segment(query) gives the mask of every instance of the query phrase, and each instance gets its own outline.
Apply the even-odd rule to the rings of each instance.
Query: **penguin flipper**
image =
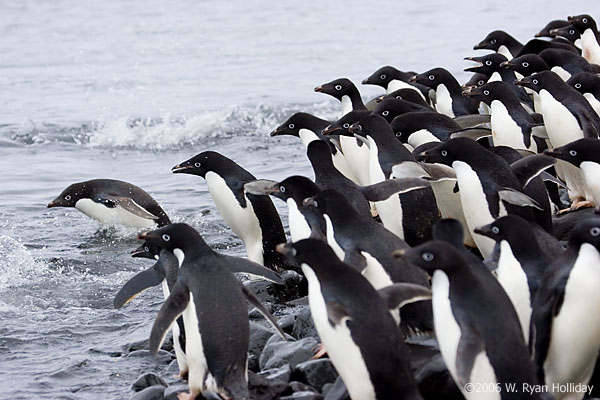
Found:
[[[454,121],[463,128],[470,128],[478,126],[478,125],[490,123],[491,119],[491,115],[487,114],[470,114],[454,117]]]
[[[275,283],[281,285],[285,282],[284,281],[279,274],[253,261],[243,258],[223,255],[227,261],[227,266],[232,273],[245,273],[253,275]]]
[[[274,192],[278,191],[278,182],[270,180],[264,179],[255,180],[255,181],[244,183],[244,189],[246,193],[254,195],[267,195]]]
[[[344,252],[344,258],[343,262],[347,264],[355,269],[359,272],[363,272],[367,266],[367,262],[365,257],[357,250],[348,250]]]
[[[115,297],[114,302],[114,306],[117,310],[122,307],[146,289],[159,285],[165,278],[165,272],[160,262],[158,262],[151,267],[137,274],[128,281],[126,283],[119,291]]]
[[[187,287],[180,279],[172,289],[169,296],[162,305],[158,313],[152,328],[149,343],[149,349],[152,355],[156,355],[165,338],[166,335],[174,321],[181,315],[187,306],[190,300],[190,295]]]
[[[456,173],[451,167],[441,164],[427,164],[410,161],[406,161],[392,166],[392,173],[391,178],[422,178],[431,181],[456,180]]]
[[[383,201],[395,194],[405,193],[414,190],[427,187],[431,184],[427,180],[418,178],[396,178],[394,179],[388,179],[372,185],[361,187],[359,189],[368,200],[374,202]]]
[[[519,180],[521,185],[524,187],[528,185],[532,180],[544,171],[554,165],[556,161],[554,158],[543,154],[535,154],[537,155],[526,156],[512,163],[511,168]]]
[[[465,137],[476,141],[482,138],[492,136],[492,131],[488,128],[479,127],[477,128],[467,128],[454,132],[450,134],[450,138],[454,138]]]
[[[477,356],[486,348],[483,340],[479,333],[470,327],[461,326],[461,336],[457,347],[456,364],[456,370],[459,383],[463,387],[470,382],[471,373]]]
[[[404,305],[419,301],[431,299],[431,290],[423,286],[415,284],[405,283],[396,283],[378,290],[380,296],[390,310],[402,308]]]
[[[581,114],[577,113],[575,115],[583,132],[584,137],[598,138],[600,135],[600,119],[597,114],[593,111],[589,112],[584,110]]]
[[[539,210],[543,210],[537,201],[536,201],[529,196],[515,189],[509,188],[504,188],[498,191],[498,193],[500,200],[510,204],[522,207],[526,207],[526,206],[535,208]]]
[[[252,291],[242,284],[240,284],[242,291],[248,302],[254,306],[276,330],[280,337],[287,341],[288,339],[285,333],[278,324],[275,318],[266,308],[260,301]]]
[[[107,194],[98,197],[94,199],[95,201],[103,204],[110,208],[113,208],[118,205],[129,212],[139,217],[147,219],[155,220],[159,219],[159,217],[149,212],[137,203],[132,199],[128,197]]]
[[[342,323],[346,320],[351,319],[349,315],[344,306],[340,303],[336,301],[330,301],[326,303],[326,309],[328,317],[328,320],[332,327],[333,327]]]

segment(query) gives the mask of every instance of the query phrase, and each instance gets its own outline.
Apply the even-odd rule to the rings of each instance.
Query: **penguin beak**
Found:
[[[392,252],[392,257],[395,258],[403,258],[406,253],[406,249],[397,249]]]
[[[275,248],[277,252],[283,255],[288,257],[292,257],[296,255],[296,251],[292,246],[287,243],[280,243]]]
[[[340,127],[336,127],[332,125],[330,125],[323,129],[321,133],[325,136],[333,134],[336,130],[337,131],[342,129]]]
[[[134,257],[145,257],[143,256],[146,252],[144,248],[144,245],[141,245],[141,246],[131,252],[131,256]]]
[[[139,234],[138,234],[137,238],[141,240],[146,240],[148,238],[148,234],[151,232],[143,232]]]
[[[367,78],[363,80],[362,79],[361,84],[366,85],[371,83],[369,79],[370,78]]]
[[[186,170],[192,169],[192,166],[190,165],[184,165],[178,164],[172,168],[172,173],[185,173]]]
[[[483,66],[483,62],[482,62],[477,59],[473,57],[465,57],[464,60],[472,61],[478,64],[472,67],[465,68],[464,71],[469,72],[476,72]]]
[[[551,157],[561,159],[564,154],[564,153],[556,148],[551,150],[549,149],[545,150],[543,153],[543,154]]]
[[[244,189],[247,193],[255,195],[267,195],[279,192],[279,183],[275,181],[267,180],[257,180],[255,181],[246,183],[244,186]]]
[[[426,151],[424,151],[416,155],[416,160],[422,162],[426,162],[428,157],[428,152]]]
[[[462,96],[469,97],[475,96],[478,93],[475,91],[476,87],[477,86],[466,86],[468,87],[464,87],[462,92]]]
[[[474,229],[474,233],[488,237],[492,238],[493,240],[493,236],[491,230],[491,226],[489,225],[484,225],[486,226],[479,227]]]
[[[499,66],[503,68],[509,68],[514,66],[514,64],[513,64],[509,61],[505,61],[499,64]]]
[[[282,129],[281,125],[280,127],[278,127],[274,130],[271,133],[270,131],[270,136],[273,137],[277,136],[281,134],[283,129]]]
[[[528,85],[531,83],[530,77],[525,77],[523,78],[515,81],[514,84],[518,86],[529,87]]]
[[[375,99],[376,103],[380,103],[384,100],[385,96],[381,95],[383,96],[380,96]]]
[[[51,201],[51,202],[47,204],[47,208],[50,208],[57,207],[56,203],[53,201]]]
[[[416,83],[418,80],[418,75],[413,75],[415,76],[410,77],[408,80],[409,83]]]
[[[477,44],[473,47],[474,50],[485,49],[487,49],[488,44],[489,43],[485,40]]]
[[[320,85],[314,88],[315,93],[316,92],[323,92],[324,90],[323,86],[321,85]]]

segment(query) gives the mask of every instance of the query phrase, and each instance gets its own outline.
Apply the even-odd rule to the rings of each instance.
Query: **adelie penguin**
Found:
[[[169,296],[160,309],[152,328],[149,343],[151,353],[156,354],[162,343],[169,328],[178,317],[182,314],[185,325],[187,363],[189,367],[188,381],[190,390],[188,399],[192,399],[205,391],[216,392],[225,398],[248,399],[247,364],[249,329],[246,298],[252,299],[254,305],[261,306],[255,296],[237,280],[228,267],[228,260],[211,250],[198,233],[187,224],[176,223],[138,236],[147,243],[172,252],[178,260],[180,270],[175,284]]]
[[[327,94],[335,98],[341,102],[342,106],[342,115],[344,115],[351,111],[363,110],[367,110],[367,109],[363,102],[357,87],[347,78],[341,78],[319,85],[313,91]]]
[[[286,238],[280,218],[271,200],[264,196],[257,196],[245,193],[243,185],[248,182],[256,180],[253,175],[230,159],[214,151],[205,151],[171,168],[173,173],[182,173],[202,176],[205,180],[214,202],[222,217],[235,234],[242,239],[246,247],[247,254],[250,259],[271,269],[278,269],[283,267],[283,261],[280,254],[275,251],[275,246],[280,243],[285,242]]]
[[[572,25],[581,35],[582,55],[591,63],[600,65],[600,48],[599,39],[600,35],[597,30],[596,22],[592,17],[586,14],[568,17],[568,20]]]
[[[120,224],[140,228],[150,228],[156,226],[163,226],[170,223],[169,217],[156,201],[147,193],[139,187],[123,181],[108,179],[95,179],[93,180],[71,184],[55,199],[48,204],[47,208],[60,207],[74,207],[90,217],[106,224]]]
[[[382,290],[386,294],[387,304],[373,287],[356,270],[340,261],[328,245],[315,239],[307,239],[294,244],[281,244],[278,249],[301,267],[308,281],[309,289],[308,298],[312,316],[315,326],[331,360],[346,386],[352,400],[376,400],[391,399],[422,400],[412,373],[409,361],[409,353],[388,310],[408,302],[429,298],[428,289],[422,287],[395,285]]]
[[[517,315],[508,297],[498,282],[488,273],[477,273],[470,268],[460,251],[447,242],[431,241],[411,249],[395,252],[396,256],[405,261],[422,268],[432,276],[432,299],[435,329],[441,353],[450,374],[467,400],[476,399],[521,399],[525,398],[538,399],[543,398],[537,393],[523,394],[524,385],[534,385],[538,383],[530,356],[522,335]],[[469,387],[498,387],[502,390],[482,394],[476,390],[469,390]],[[507,384],[515,384],[516,391],[507,390]]]
[[[411,71],[407,72],[401,71],[391,66],[383,66],[367,78],[362,81],[362,84],[367,85],[376,85],[385,89],[388,95],[400,89],[408,89],[418,94],[422,100],[427,100],[429,88],[420,84],[410,83],[409,79],[417,73]]]
[[[483,40],[473,47],[474,50],[485,49],[492,50],[505,56],[509,60],[515,57],[521,50],[524,46],[519,41],[504,31],[500,30],[496,30],[489,33]]]
[[[585,385],[589,382],[600,350],[600,316],[597,311],[600,300],[600,234],[600,218],[589,218],[579,223],[571,232],[567,251],[550,265],[534,301],[534,306],[532,316],[530,340],[531,353],[536,363],[540,382],[548,385],[558,400],[583,398],[585,392],[576,389],[574,383]],[[566,390],[556,391],[554,384],[567,385]]]
[[[572,75],[567,84],[574,88],[586,98],[598,115],[600,115],[600,76],[590,73],[582,72],[577,74]]]

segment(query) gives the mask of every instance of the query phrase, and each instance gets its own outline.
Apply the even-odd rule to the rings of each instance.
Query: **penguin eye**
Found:
[[[337,84],[334,88],[339,91],[342,89],[342,86],[338,84],[338,86]]]
[[[315,200],[313,200],[313,206],[317,208],[318,208],[318,202]]]
[[[600,234],[600,227],[594,227],[590,230],[590,234],[595,237],[599,236]]]
[[[525,69],[526,68],[529,66],[529,63],[527,62],[523,62],[522,65]]]
[[[144,246],[144,250],[145,252],[149,252],[149,247],[148,246]]]
[[[402,99],[402,97],[400,96],[396,96],[396,99]]]
[[[386,74],[382,74],[381,76],[380,74],[380,79],[383,80],[387,79],[386,78]]]
[[[485,83],[484,80],[480,80],[476,83],[480,86],[481,86]]]
[[[389,115],[389,111],[385,110],[387,111],[383,111],[382,114],[384,116],[388,116]]]
[[[200,168],[201,167],[201,163],[197,162],[193,165],[197,168]]]
[[[582,21],[584,24],[587,24],[588,20],[587,18],[583,18]]]
[[[483,91],[484,95],[487,95],[485,96],[489,95],[490,91],[489,93],[489,90],[485,90]]]
[[[575,35],[575,31],[572,29],[570,30],[569,31],[570,36],[571,35]]]
[[[343,128],[348,129],[350,126],[350,124],[348,123],[344,123],[343,126]]]
[[[582,85],[580,84],[582,83],[577,83],[573,86],[577,89],[580,89]]]
[[[71,195],[67,195],[63,198],[68,201],[71,200],[72,196],[71,198]]]
[[[432,253],[427,252],[422,254],[422,259],[427,262],[429,262],[433,261],[435,257],[434,256]]]
[[[280,186],[279,189],[280,192],[283,193],[287,190],[286,189],[284,186]]]
[[[429,75],[428,78],[430,80],[434,80],[435,78],[435,76],[433,75]]]
[[[486,63],[485,64],[489,66],[493,64],[492,63],[490,60],[488,60],[484,62]]]
[[[296,126],[292,123],[288,125],[289,129],[294,129],[295,127]]]
[[[446,157],[448,154],[447,150],[442,150],[441,153],[442,156]]]
[[[497,226],[493,226],[491,229],[492,233],[497,234],[501,233],[500,232],[500,230]]]
[[[396,132],[395,135],[396,137],[400,138],[401,136],[401,132]]]
[[[570,149],[569,154],[574,157],[577,155],[577,151],[575,150],[571,150]]]
[[[491,39],[490,42],[492,45],[496,44],[497,43],[497,39]]]
[[[162,239],[166,242],[170,241],[171,237],[170,239],[170,235],[166,234],[163,234],[162,237]]]
[[[532,82],[535,86],[536,85],[538,84],[538,80],[537,79],[533,79]]]

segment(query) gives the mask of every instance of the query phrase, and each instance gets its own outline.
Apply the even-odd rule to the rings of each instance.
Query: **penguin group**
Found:
[[[465,58],[477,65],[466,69],[475,75],[463,86],[449,71],[437,65],[421,73],[383,66],[361,82],[386,89],[384,94],[365,102],[355,84],[345,77],[316,86],[314,91],[337,98],[342,108],[338,120],[331,121],[303,112],[294,113],[271,132],[272,137],[292,136],[300,138],[314,172],[314,180],[291,172],[284,180],[259,179],[224,155],[208,150],[175,165],[171,172],[202,176],[222,218],[245,245],[247,258],[227,256],[210,248],[197,230],[184,223],[173,223],[154,199],[136,185],[102,178],[70,185],[47,207],[73,207],[102,222],[126,224],[147,230],[137,237],[144,241],[132,256],[153,259],[156,264],[134,276],[115,296],[114,306],[119,309],[148,287],[162,285],[165,300],[150,331],[149,350],[155,354],[171,330],[181,379],[187,379],[189,392],[179,398],[249,399],[248,378],[249,323],[246,300],[266,317],[283,340],[290,340],[269,310],[235,274],[240,274],[282,285],[285,270],[295,270],[307,284],[307,301],[321,347],[314,357],[328,357],[340,378],[336,384],[343,390],[285,398],[374,400],[395,399],[578,399],[593,397],[600,345],[600,142],[600,35],[592,15],[580,15],[550,22],[525,44],[503,31],[493,31],[473,47],[492,51],[488,55]],[[416,377],[414,342],[429,341],[443,362],[442,369],[449,378],[442,384]],[[288,211],[289,239],[271,197],[284,201]]]

